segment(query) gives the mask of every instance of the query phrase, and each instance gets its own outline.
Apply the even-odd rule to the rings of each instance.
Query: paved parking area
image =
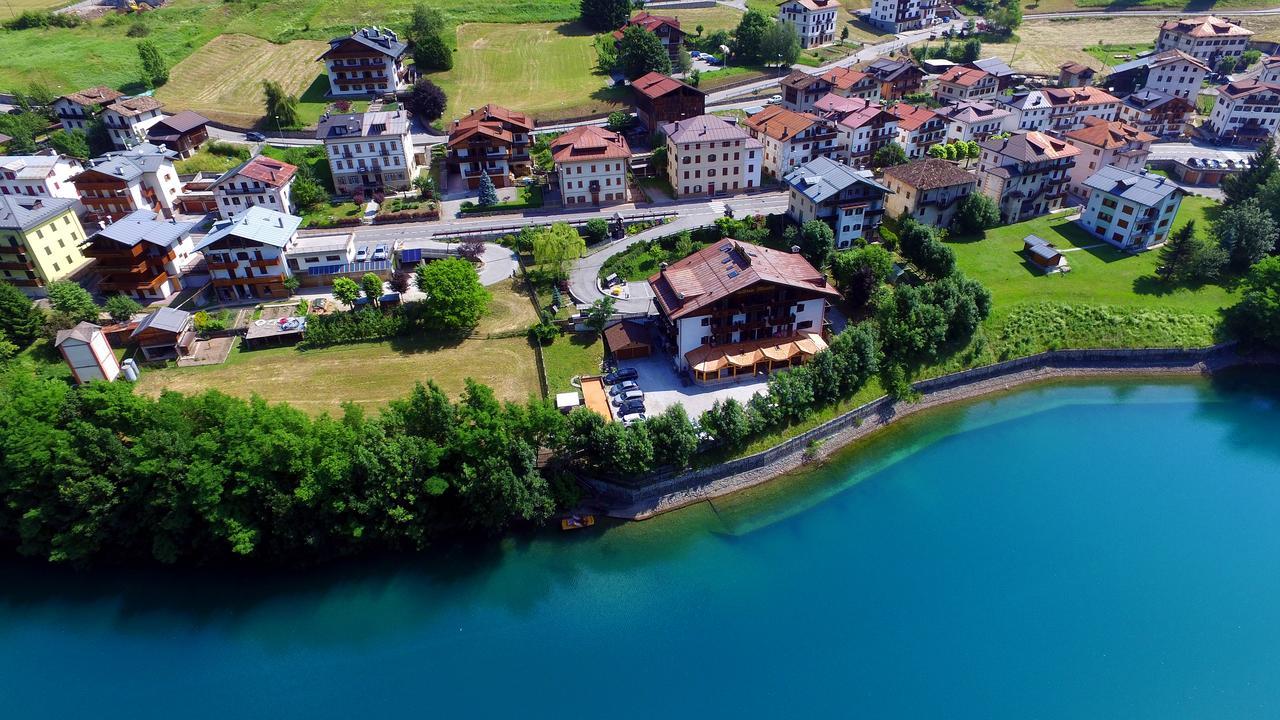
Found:
[[[693,384],[683,385],[681,379],[673,369],[670,357],[664,354],[657,354],[645,359],[623,361],[622,367],[635,367],[639,373],[637,384],[645,394],[645,403],[647,414],[653,416],[675,404],[683,405],[690,418],[695,420],[717,401],[732,397],[744,403],[754,394],[765,392],[767,381],[765,377],[708,387]]]

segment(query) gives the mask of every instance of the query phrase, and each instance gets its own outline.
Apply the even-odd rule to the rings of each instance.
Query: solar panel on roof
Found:
[[[728,274],[729,279],[730,278],[736,278],[739,274],[740,273],[736,270],[731,270]]]
[[[729,252],[732,248],[732,243],[727,243],[720,247],[720,252]]]
[[[722,258],[721,262],[722,264],[726,264],[731,261],[731,257],[724,257],[726,258]]]

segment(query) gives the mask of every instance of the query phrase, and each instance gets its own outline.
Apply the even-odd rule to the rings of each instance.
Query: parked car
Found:
[[[606,384],[611,385],[625,381],[638,379],[638,371],[634,368],[622,368],[606,375],[604,379]]]
[[[613,395],[617,395],[639,389],[638,385],[633,381],[624,381],[612,387],[609,392]]]
[[[643,402],[644,395],[642,391],[637,389],[626,391],[615,396],[613,400],[613,404],[620,407],[635,401]]]
[[[646,420],[646,416],[642,411],[637,413],[633,413],[622,415],[619,419],[626,427],[638,422]]]
[[[249,131],[245,136],[247,140],[254,142],[262,142],[266,140],[266,136],[262,133],[257,131]]]
[[[691,58],[698,59],[702,57],[702,52],[695,50],[689,52]]]
[[[360,246],[357,250],[355,258],[355,262],[364,262],[368,260],[369,256],[369,250],[367,246]]]
[[[781,95],[776,94],[769,97],[766,104],[773,105],[781,104],[783,99]]]
[[[637,413],[645,413],[645,406],[642,399],[628,402],[621,406],[618,411],[619,417]]]
[[[375,261],[381,261],[386,260],[388,256],[387,251],[387,247],[384,245],[377,245],[373,252],[372,259]]]
[[[714,66],[721,65],[722,61],[713,55],[708,54],[704,53],[700,59],[710,65]]]

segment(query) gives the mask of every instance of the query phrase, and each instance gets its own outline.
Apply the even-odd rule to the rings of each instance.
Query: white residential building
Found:
[[[1118,119],[1120,100],[1098,87],[1074,87],[1072,88],[1048,88],[1041,91],[1044,95],[1051,108],[1050,112],[1049,131],[1060,134],[1085,126],[1086,118],[1093,117],[1109,121]]]
[[[255,206],[231,219],[217,222],[206,236],[196,244],[195,250],[203,252],[211,277],[211,283],[221,300],[236,300],[266,298],[288,299],[289,295],[283,281],[293,274],[285,260],[285,252],[294,244],[301,218],[277,212],[262,206]]]
[[[291,197],[291,189],[298,167],[263,155],[258,155],[223,174],[211,185],[220,218],[228,219],[247,210],[251,207],[260,206],[286,214],[293,212],[294,208]]]
[[[825,221],[834,227],[837,248],[849,248],[856,241],[870,236],[871,232],[879,226],[883,216],[888,189],[874,180],[871,171],[855,169],[822,156],[789,172],[785,179],[789,189],[788,215],[800,224],[817,219]]]
[[[105,86],[97,86],[62,96],[54,101],[53,109],[64,130],[68,131],[77,130],[87,134],[92,121],[101,116],[105,106],[123,97],[124,94]]]
[[[981,101],[964,101],[938,108],[935,112],[947,122],[946,141],[982,141],[993,135],[1008,131],[1013,117],[1011,112],[989,102]]]
[[[870,23],[879,28],[895,33],[899,33],[931,26],[934,24],[938,0],[873,0],[870,17]]]
[[[885,109],[878,103],[859,98],[845,98],[832,93],[815,103],[815,113],[824,118],[836,122],[836,129],[839,134],[838,144],[843,150],[842,158],[855,167],[863,167],[869,165],[876,151],[896,140],[898,132],[898,117]]]
[[[1090,189],[1089,200],[1082,213],[1079,223],[1086,230],[1103,240],[1129,252],[1138,252],[1165,241],[1169,233],[1180,204],[1183,192],[1174,182],[1163,176],[1143,171],[1136,172],[1108,166],[1104,166],[1085,182]]]
[[[409,46],[399,39],[395,32],[387,28],[365,27],[355,31],[350,35],[329,40],[329,49],[318,59],[325,63],[329,85],[330,94],[336,96],[356,96],[392,93],[407,87],[406,76],[402,63]]]
[[[779,22],[794,27],[799,37],[802,48],[809,48],[834,42],[836,38],[835,25],[839,0],[786,0],[779,5],[778,16]]]
[[[1256,79],[1260,82],[1267,83],[1280,83],[1280,56],[1271,55],[1263,58],[1260,62],[1260,69]]]
[[[980,143],[982,150],[979,160],[980,190],[996,202],[1000,209],[1003,223],[1014,223],[1056,211],[1066,196],[1070,170],[1080,152],[1074,145],[1039,132],[1017,132],[1006,138],[990,139]]]
[[[163,118],[163,104],[153,97],[141,96],[132,98],[120,99],[106,106],[102,113],[102,118],[114,146],[119,149],[125,149],[146,142],[149,129]]]
[[[667,138],[668,168],[668,179],[677,197],[711,196],[737,193],[759,187],[763,162],[763,144],[730,121],[715,115],[701,115],[665,124],[662,129]]]
[[[84,168],[76,159],[49,153],[28,156],[0,156],[0,195],[27,195],[35,197],[53,197],[78,199],[78,194],[71,180]]]
[[[999,104],[1010,112],[1012,116],[1008,124],[1008,130],[1039,131],[1045,131],[1049,129],[1052,107],[1041,90],[1025,90],[1009,96],[1001,96],[996,99]]]
[[[408,190],[418,174],[407,112],[401,109],[388,111],[335,115],[320,121],[316,136],[324,142],[336,192],[340,195],[352,195],[358,192],[370,193],[389,190]]]
[[[1254,33],[1228,20],[1212,16],[1197,17],[1166,21],[1162,24],[1156,42],[1156,51],[1180,50],[1212,67],[1222,58],[1228,56],[1238,57],[1246,50],[1250,38]]]
[[[889,109],[897,118],[897,141],[905,150],[909,158],[916,159],[925,157],[928,148],[941,142],[945,142],[948,125],[947,120],[934,111],[924,107],[909,105],[905,103],[896,103]]]
[[[1151,151],[1151,145],[1157,138],[1135,126],[1119,121],[1103,121],[1090,118],[1086,127],[1066,133],[1066,140],[1081,151],[1070,172],[1069,190],[1078,197],[1087,198],[1090,190],[1085,181],[1103,167],[1113,167],[1132,172],[1142,172]]]
[[[999,93],[999,80],[996,76],[981,69],[960,65],[953,65],[939,76],[934,91],[935,98],[942,103],[970,100],[989,100],[994,101]]]
[[[632,151],[623,135],[595,126],[579,126],[552,140],[550,148],[558,176],[562,203],[567,206],[598,205],[626,202],[628,198],[627,181],[627,167]]]
[[[1143,87],[1194,101],[1200,90],[1204,80],[1210,69],[1204,62],[1180,50],[1171,50],[1155,54],[1147,68],[1147,76]]]
[[[1184,134],[1195,112],[1195,108],[1191,101],[1144,88],[1124,98],[1120,106],[1120,119],[1158,137],[1176,137]]]
[[[1214,107],[1208,119],[1199,129],[1202,133],[1217,142],[1225,144],[1256,144],[1277,132],[1277,121],[1280,117],[1280,85],[1249,80],[1232,83],[1219,87]]]
[[[798,113],[776,106],[771,106],[745,120],[743,125],[751,136],[762,143],[764,150],[763,172],[772,178],[782,178],[794,168],[816,157],[829,157],[839,160],[848,154],[840,142],[840,137],[834,121],[806,113]]]
[[[136,210],[145,209],[170,217],[174,214],[181,191],[181,184],[174,163],[177,156],[173,150],[143,142],[126,150],[110,152],[89,162],[80,173],[73,178],[81,203],[90,219],[119,218]]]

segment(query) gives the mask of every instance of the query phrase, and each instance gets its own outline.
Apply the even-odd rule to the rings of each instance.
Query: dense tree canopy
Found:
[[[598,32],[613,31],[623,26],[631,15],[631,0],[580,0],[580,18],[583,23],[593,30]]]
[[[23,349],[38,337],[44,320],[43,314],[34,304],[31,299],[18,288],[7,282],[0,281],[0,332],[4,333],[10,341]]]
[[[71,325],[83,321],[95,322],[101,310],[94,301],[90,293],[77,283],[72,281],[56,281],[49,284],[47,288],[48,298],[53,311],[66,317]]]
[[[1247,341],[1267,346],[1274,349],[1280,349],[1280,257],[1269,257],[1254,265],[1242,283],[1242,292],[1240,301],[1228,311],[1228,318],[1238,334]]]
[[[453,65],[452,51],[450,45],[446,40],[446,27],[443,16],[438,10],[419,3],[413,7],[406,38],[411,45],[415,65],[420,72],[443,71],[451,69]]]
[[[1160,265],[1157,269],[1157,275],[1166,281],[1176,283],[1204,282],[1216,279],[1228,260],[1228,254],[1222,247],[1208,240],[1197,237],[1194,221],[1191,221],[1174,231],[1160,251]]]
[[[278,123],[279,127],[297,127],[301,124],[297,110],[298,98],[287,93],[278,82],[271,80],[263,80],[262,84],[265,102],[265,108],[268,124],[273,126]]]
[[[406,102],[406,107],[413,115],[417,116],[424,122],[429,124],[442,117],[447,106],[447,97],[444,91],[428,78],[421,78],[416,81]]]
[[[741,19],[734,34],[733,52],[736,61],[740,64],[751,64],[767,62],[769,58],[765,55],[770,49],[766,40],[770,27],[774,24],[772,20],[757,10],[749,10]]]
[[[1257,262],[1275,249],[1280,228],[1270,214],[1260,206],[1257,200],[1252,197],[1242,202],[1226,205],[1213,225],[1213,231],[1221,246],[1228,253],[1231,264],[1242,270]]]
[[[828,224],[821,220],[812,220],[803,224],[798,235],[798,242],[802,255],[817,268],[821,269],[826,267],[835,249],[835,241],[834,232]]]
[[[962,198],[957,206],[955,215],[952,222],[956,232],[961,235],[977,235],[1000,224],[1000,216],[999,209],[993,200],[983,193],[975,191]]]
[[[445,332],[457,332],[468,331],[476,326],[488,306],[490,295],[480,282],[475,267],[468,261],[458,258],[448,258],[419,265],[415,272],[418,289],[427,295],[425,316],[429,326]]]
[[[630,81],[652,72],[670,74],[672,70],[670,57],[661,40],[654,34],[638,26],[630,26],[624,32],[618,48],[617,61],[619,68]]]
[[[139,42],[137,48],[139,56],[143,80],[148,87],[157,88],[165,84],[169,78],[169,69],[156,44],[148,40]]]

